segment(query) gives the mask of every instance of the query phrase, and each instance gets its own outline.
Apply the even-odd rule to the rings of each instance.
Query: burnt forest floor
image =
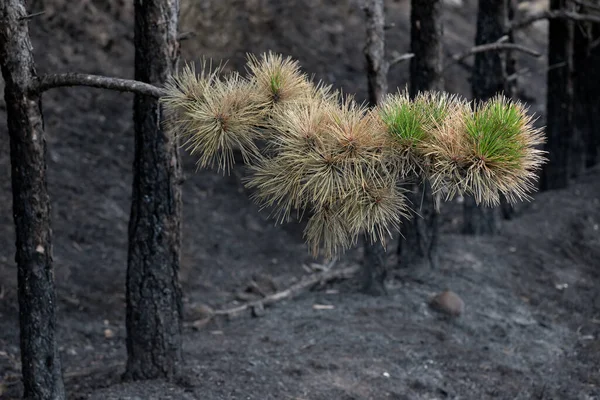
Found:
[[[600,393],[600,273],[597,260],[600,253],[600,170],[592,170],[566,190],[536,194],[535,201],[519,206],[516,218],[503,224],[497,237],[469,237],[460,235],[460,205],[450,203],[443,208],[444,233],[440,241],[440,264],[434,271],[421,267],[398,269],[390,256],[389,295],[376,298],[359,294],[354,280],[335,282],[266,308],[257,318],[248,313],[193,326],[206,306],[222,310],[253,296],[248,289],[254,283],[269,291],[283,289],[307,275],[307,266],[322,261],[311,259],[302,239],[302,224],[275,225],[249,200],[237,173],[225,178],[213,171],[196,171],[193,159],[185,155],[183,250],[181,276],[185,298],[184,371],[177,383],[153,382],[121,383],[125,360],[124,295],[133,150],[132,95],[85,88],[55,89],[44,95],[58,306],[58,336],[67,390],[71,399],[294,399],[298,400],[403,399],[599,399]],[[242,69],[244,53],[271,49],[296,57],[308,72],[364,99],[367,91],[363,56],[364,31],[359,1],[326,2],[319,0],[301,2],[214,0],[184,10],[181,30],[195,33],[182,44],[184,59],[229,59],[228,68]],[[39,72],[84,72],[126,77],[133,77],[132,5],[124,0],[100,1],[30,1],[30,12],[46,11],[29,22]],[[0,318],[0,399],[17,398],[21,393],[18,336],[18,313],[8,138],[4,103],[0,100]],[[447,6],[445,39],[449,54],[460,52],[473,44],[476,1],[470,0],[458,7]],[[543,123],[545,57],[519,59],[532,72],[521,79],[522,95]],[[388,20],[396,25],[388,31],[390,57],[408,50],[408,0],[388,2]],[[428,297],[448,287],[465,299],[465,313],[458,318],[448,318],[427,307]],[[469,96],[467,67],[458,65],[446,70],[446,90]],[[545,26],[542,22],[518,36],[521,43],[545,52]],[[390,72],[390,87],[405,86],[408,64],[401,64]],[[360,264],[359,249],[347,253],[334,268]]]

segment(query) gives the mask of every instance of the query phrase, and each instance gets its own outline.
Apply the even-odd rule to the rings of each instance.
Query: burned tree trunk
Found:
[[[514,51],[506,51],[505,79],[506,77],[504,88],[505,95],[506,97],[517,100],[518,96],[517,62],[516,54]],[[517,2],[519,0],[506,0],[506,22],[507,26],[511,24],[516,20]],[[508,34],[508,43],[515,43],[515,31],[510,30]]]
[[[473,72],[471,83],[473,97],[476,103],[483,102],[504,91],[506,82],[506,64],[501,51],[478,52],[475,56]],[[478,0],[477,28],[475,42],[476,46],[497,41],[503,36],[506,29],[507,17],[507,0]],[[471,235],[494,234],[498,232],[498,209],[490,207],[477,206],[473,198],[469,196],[465,200],[463,208],[464,223],[462,233]]]
[[[575,24],[574,35],[574,121],[578,143],[582,146],[581,153],[577,153],[577,148],[571,153],[574,160],[573,167],[577,172],[573,175],[579,175],[586,168],[592,167],[598,163],[600,140],[600,91],[600,81],[597,77],[600,66],[600,25],[587,22],[579,22]],[[598,12],[585,6],[579,6],[579,13],[584,14]],[[590,5],[600,7],[600,1],[596,0],[595,3],[590,0]],[[585,153],[585,158],[581,156]]]
[[[385,13],[383,0],[367,0],[365,5],[367,40],[364,52],[365,53],[368,82],[369,102],[372,107],[378,105],[387,93],[387,76],[389,65],[385,58]],[[364,254],[361,278],[361,290],[365,293],[373,295],[382,295],[386,293],[385,280],[387,275],[386,260],[386,250],[379,242],[371,243],[368,238],[364,236]]]
[[[127,279],[127,347],[128,357],[125,378],[134,380],[160,378],[171,379],[177,375],[181,360],[181,330],[182,302],[178,274],[180,258],[181,188],[182,175],[177,140],[162,127],[163,109],[155,98],[136,94],[134,99],[135,151],[132,205],[129,227],[129,249]],[[160,85],[165,82],[169,74],[175,71],[178,58],[177,25],[179,10],[179,0],[135,0],[135,80]]]
[[[442,74],[443,53],[442,40],[443,29],[442,14],[443,0],[411,0],[411,51],[414,55],[410,62],[410,94],[413,98],[418,92],[430,90],[441,91],[445,89]],[[427,261],[433,267],[436,263],[436,247],[439,228],[437,211],[436,211],[429,184],[425,183],[421,185],[415,185],[410,200],[420,215],[402,225],[402,236],[398,247],[399,263],[405,267],[421,261]]]
[[[517,74],[517,59],[514,51],[507,51],[506,54],[505,77],[504,93],[506,97],[516,100],[518,99],[519,93]],[[514,206],[508,202],[506,198],[502,195],[501,196],[500,212],[504,220],[509,220],[513,218],[515,211]],[[511,24],[516,20],[517,0],[507,0],[507,24]],[[508,43],[515,43],[515,31],[510,30],[508,34]]]
[[[412,0],[410,20],[411,24],[411,51],[414,55],[410,62],[410,92],[414,97],[419,91],[432,90],[436,90],[440,91],[444,90],[444,85],[442,73],[443,53],[442,39],[443,31],[442,11],[443,1],[439,0]]]
[[[571,157],[573,146],[573,103],[574,97],[573,76],[573,54],[574,22],[568,19],[549,19],[549,45],[547,83],[546,125],[547,141],[545,148],[548,153],[548,161],[543,170],[541,180],[541,190],[547,190],[564,188],[568,185],[571,169]],[[570,9],[570,0],[550,0],[550,10]]]
[[[385,57],[385,13],[383,0],[367,0],[365,6],[367,39],[365,49],[365,54],[367,67],[368,83],[369,101],[372,106],[379,104],[388,91],[388,86],[387,77],[389,65]]]
[[[18,272],[18,292],[20,323],[20,345],[24,392],[24,397],[29,399],[58,400],[65,398],[60,361],[56,340],[55,291],[52,252],[52,235],[50,223],[50,204],[46,179],[46,145],[40,95],[33,90],[37,77],[28,30],[25,5],[21,0],[5,0],[0,3],[0,63],[5,84],[8,129],[10,137],[11,170],[13,201],[13,211],[16,235],[16,260]]]

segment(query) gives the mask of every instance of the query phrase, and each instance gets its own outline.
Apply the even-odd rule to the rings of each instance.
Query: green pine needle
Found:
[[[524,155],[524,147],[519,138],[523,123],[523,118],[516,105],[496,98],[483,105],[472,114],[466,117],[466,130],[474,146],[476,158],[490,167],[497,166],[501,168],[514,170],[519,168]]]

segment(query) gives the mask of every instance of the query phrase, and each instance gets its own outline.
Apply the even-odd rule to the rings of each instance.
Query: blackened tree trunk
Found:
[[[127,345],[128,359],[124,379],[152,379],[157,378],[172,379],[178,374],[181,360],[181,330],[182,302],[178,274],[180,260],[181,188],[182,176],[177,139],[162,127],[163,111],[159,102],[151,97],[136,95],[134,100],[135,152],[132,205],[129,227],[129,250],[127,280]],[[179,52],[177,33],[179,6],[178,0],[135,0],[135,80],[162,86],[169,74],[175,71]]]
[[[494,51],[476,53],[475,58],[473,72],[471,79],[472,94],[476,103],[483,102],[504,91],[506,83],[506,62],[502,59],[507,55]],[[506,29],[507,17],[507,0],[479,0],[478,4],[477,25],[475,42],[476,46],[497,41],[503,36]],[[477,206],[475,200],[469,195],[465,200],[463,207],[464,222],[462,232],[466,234],[478,235],[498,233],[498,209],[491,207]]]
[[[583,147],[581,152],[585,153],[585,159],[574,149],[572,156],[574,160],[573,167],[577,172],[572,175],[579,175],[586,168],[592,167],[598,163],[598,152],[600,144],[600,81],[597,77],[600,66],[600,25],[578,21],[575,25],[574,37],[574,119],[576,135],[578,144]],[[584,14],[598,12],[585,6],[580,6],[578,12]],[[600,7],[600,1],[596,0],[595,4]]]
[[[50,204],[46,179],[46,145],[40,96],[32,88],[36,83],[37,77],[28,30],[24,1],[14,0],[0,1],[0,63],[5,84],[5,95],[10,146],[14,220],[16,235],[16,260],[18,272],[18,291],[20,326],[20,345],[24,392],[24,398],[56,400],[64,399],[65,395],[61,372],[61,365],[56,340],[55,294],[52,252],[52,235],[50,223]]]
[[[547,83],[546,128],[547,142],[545,148],[549,160],[542,171],[541,184],[541,190],[547,190],[558,189],[567,187],[569,181],[571,168],[571,158],[573,146],[573,103],[574,97],[573,76],[573,52],[574,26],[573,21],[566,19],[549,19],[549,43]],[[550,10],[572,9],[569,0],[550,0]]]
[[[517,61],[516,52],[512,51],[506,51],[506,63],[505,68],[506,78],[510,78],[505,81],[504,91],[506,97],[516,100],[518,97],[518,79],[516,78],[517,70]],[[506,23],[509,25],[516,21],[516,14],[518,6],[517,4],[518,0],[506,0],[506,12],[507,16]],[[508,43],[515,43],[515,32],[511,30],[508,34]]]
[[[389,66],[385,58],[385,13],[383,0],[367,0],[365,4],[366,26],[367,39],[365,49],[366,64],[368,79],[369,102],[371,106],[375,106],[381,102],[387,93],[388,84],[387,77]],[[385,280],[387,275],[386,260],[386,249],[378,242],[372,244],[368,238],[364,236],[364,250],[363,267],[361,277],[361,288],[364,293],[375,295],[382,295],[386,293]]]
[[[412,0],[410,20],[411,26],[411,51],[414,55],[410,62],[410,91],[412,96],[416,95],[419,91],[432,90],[436,90],[440,91],[444,90],[444,83],[442,74],[443,52],[443,45],[442,41],[443,29],[442,12],[443,0]]]
[[[410,81],[409,88],[412,98],[419,92],[429,90],[444,91],[444,84],[442,74],[443,52],[442,39],[443,31],[442,12],[443,0],[412,0],[410,20],[411,24],[411,51],[414,55],[410,62]],[[404,266],[409,266],[421,261],[429,262],[430,266],[434,267],[436,263],[436,247],[439,228],[438,218],[429,183],[415,185],[410,199],[414,207],[421,216],[416,216],[402,225],[400,242],[398,247],[399,263]]]
[[[517,61],[516,52],[510,51],[506,51],[506,61],[505,70],[506,78],[504,88],[504,92],[505,96],[516,101],[519,95],[518,91],[517,66]],[[509,220],[512,219],[515,214],[515,210],[512,204],[509,203],[505,197],[501,195],[500,211],[503,219]],[[516,20],[517,6],[517,0],[507,0],[507,24],[511,24]],[[508,40],[509,43],[515,43],[515,33],[511,30],[508,34],[509,39]]]
[[[366,41],[365,52],[368,81],[369,101],[372,107],[378,105],[387,93],[388,89],[388,82],[387,77],[389,65],[385,57],[385,13],[383,0],[366,0],[364,9],[366,16],[366,30],[367,36]]]

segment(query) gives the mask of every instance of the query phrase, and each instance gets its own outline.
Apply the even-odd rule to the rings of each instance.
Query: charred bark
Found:
[[[442,74],[443,51],[442,40],[443,31],[442,12],[443,0],[412,0],[410,20],[411,24],[411,51],[414,55],[410,62],[410,91],[413,96],[420,91],[431,90],[444,90],[444,84]]]
[[[418,214],[414,216],[411,220],[404,223],[401,228],[401,236],[397,250],[399,267],[407,268],[425,262],[432,268],[436,267],[438,258],[437,249],[437,242],[439,234],[439,216],[434,203],[430,185],[427,183],[420,185],[414,185],[413,190],[408,196],[409,200]]]
[[[135,150],[132,204],[129,228],[129,248],[127,278],[127,347],[128,359],[124,378],[131,380],[163,378],[172,380],[178,373],[182,357],[181,348],[181,330],[182,302],[178,274],[180,260],[181,188],[182,176],[177,139],[162,128],[163,110],[156,98],[136,94],[134,100]],[[179,10],[179,0],[135,0],[135,80],[161,86],[176,68],[179,52],[177,37],[177,26]]]
[[[361,292],[375,296],[385,295],[387,292],[385,285],[385,280],[388,274],[386,262],[387,256],[385,249],[380,243],[370,243],[369,239],[365,238],[364,253],[362,273],[359,275],[361,280]]]
[[[411,51],[414,55],[410,62],[410,81],[409,88],[411,97],[415,96],[418,92],[431,90],[438,91],[444,91],[444,85],[442,73],[443,55],[442,37],[443,33],[442,10],[443,0],[411,0]],[[403,224],[401,229],[402,235],[398,248],[398,259],[400,264],[407,267],[421,261],[428,262],[432,268],[436,263],[436,246],[439,227],[437,211],[428,185],[414,185],[414,189],[410,199],[420,215],[413,218]]]
[[[519,97],[519,91],[517,75],[517,58],[515,52],[509,50],[506,54],[505,77],[504,93],[506,97],[517,101]],[[503,219],[508,220],[512,219],[515,214],[515,209],[513,205],[509,203],[505,197],[501,194],[500,212]],[[516,20],[517,0],[506,0],[507,10],[507,24],[509,26]],[[511,29],[508,33],[508,43],[515,43],[515,34]]]
[[[383,0],[367,0],[364,9],[366,17],[366,26],[367,40],[364,52],[365,53],[368,82],[369,104],[374,107],[381,102],[386,94],[388,89],[387,76],[389,65],[385,58],[385,13]],[[362,292],[373,295],[382,295],[386,294],[385,281],[387,275],[386,260],[387,256],[384,247],[378,243],[372,243],[365,235],[364,242],[364,253],[362,273],[360,275]]]
[[[506,61],[502,57],[508,57],[508,53],[492,52],[483,52],[475,55],[473,74],[471,80],[472,93],[475,102],[484,102],[498,94],[503,93],[506,87]],[[475,42],[476,46],[482,44],[495,42],[503,36],[507,25],[507,0],[478,0],[477,28]],[[463,234],[477,235],[494,234],[498,232],[498,209],[491,207],[478,207],[472,197],[466,197],[463,207],[464,224],[462,230]]]
[[[574,22],[569,19],[550,19],[549,24],[549,45],[547,83],[546,128],[547,142],[545,148],[548,153],[548,160],[542,172],[541,183],[541,190],[559,189],[567,187],[571,173],[571,156],[573,149],[573,103],[574,99],[573,74],[573,54]],[[550,10],[565,10],[571,9],[569,0],[550,0]]]
[[[518,97],[518,79],[516,79],[517,69],[517,58],[515,52],[509,51],[506,54],[505,77],[505,83],[504,88],[505,96],[516,100]],[[507,25],[510,26],[516,18],[517,4],[517,0],[506,0]],[[508,32],[508,43],[515,43],[515,34],[512,30]],[[510,77],[512,79],[506,79]]]
[[[24,397],[30,399],[57,400],[64,399],[65,395],[56,338],[56,303],[52,251],[52,234],[50,220],[50,202],[47,190],[46,169],[46,144],[40,95],[31,89],[36,85],[37,76],[28,29],[24,1],[6,0],[0,3],[0,63],[5,84],[5,95],[10,146],[13,210],[16,235],[16,251],[15,260],[17,264],[21,359],[24,390]]]
[[[579,154],[576,149],[572,152],[574,173],[575,176],[581,174],[585,168],[592,167],[598,163],[600,140],[600,95],[600,81],[596,78],[600,67],[600,25],[587,22],[575,23],[574,41],[574,119],[577,142],[581,147]],[[580,6],[579,13],[591,13],[595,11],[585,6]],[[599,5],[600,1],[596,0],[595,4]],[[595,3],[590,0],[591,6]]]
[[[367,40],[365,50],[365,54],[367,66],[369,101],[372,105],[377,105],[387,93],[388,87],[387,76],[389,65],[385,58],[385,17],[384,4],[383,0],[367,0],[364,8],[366,16],[367,34]]]

